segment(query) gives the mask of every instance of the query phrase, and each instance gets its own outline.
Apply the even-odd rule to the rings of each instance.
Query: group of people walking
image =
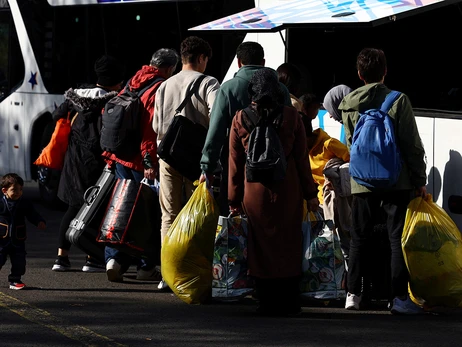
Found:
[[[339,195],[339,182],[327,172],[349,162],[349,151],[355,126],[362,111],[380,106],[390,91],[383,83],[388,70],[384,51],[372,48],[364,48],[357,57],[358,76],[365,85],[355,90],[344,85],[334,86],[321,102],[312,94],[299,95],[300,74],[292,64],[284,63],[276,70],[266,67],[263,47],[256,42],[242,42],[236,52],[238,70],[234,77],[220,85],[216,78],[206,75],[181,112],[182,116],[208,129],[199,165],[203,173],[196,179],[211,185],[220,176],[218,203],[221,215],[245,214],[249,222],[248,245],[248,268],[254,280],[261,314],[297,315],[301,309],[299,292],[302,258],[302,225],[304,210],[320,212],[327,219],[332,219],[339,233],[348,271],[346,309],[361,309],[362,278],[369,270],[369,240],[379,212],[384,211],[387,216],[387,228],[391,246],[391,273],[392,313],[409,314],[419,313],[421,309],[408,298],[408,274],[401,247],[401,238],[407,205],[415,195],[425,196],[426,173],[425,155],[410,102],[403,92],[390,110],[404,165],[397,184],[390,188],[374,191],[347,179],[348,192]],[[168,236],[169,228],[194,190],[193,182],[170,164],[158,158],[157,149],[166,134],[179,106],[198,79],[205,73],[212,51],[207,41],[191,35],[181,42],[179,55],[175,50],[163,48],[156,51],[148,65],[143,66],[129,81],[125,88],[141,89],[155,78],[162,78],[140,97],[144,108],[141,115],[139,152],[126,157],[103,151],[100,146],[101,114],[105,104],[123,88],[124,66],[113,57],[104,56],[95,62],[96,84],[68,90],[65,101],[53,114],[55,120],[76,113],[58,192],[59,198],[68,205],[59,230],[57,258],[52,269],[56,271],[67,271],[71,266],[68,255],[71,245],[65,237],[69,224],[83,205],[83,192],[97,180],[105,165],[113,165],[117,178],[158,180],[161,215],[161,240]],[[284,179],[272,182],[249,182],[246,178],[246,158],[251,136],[244,110],[248,107],[259,120],[272,122],[283,114],[277,130],[287,164]],[[137,259],[107,245],[105,251],[105,265],[89,257],[82,271],[106,271],[109,281],[123,281],[123,274],[132,264],[137,266],[137,279],[159,281],[159,289],[166,288],[155,261],[149,258]],[[331,117],[345,126],[346,144],[330,136],[322,129],[313,129],[312,123],[321,107],[325,108]],[[8,195],[11,180],[2,180],[3,203],[8,207],[13,196]],[[12,270],[10,281],[18,283],[24,271]],[[4,208],[0,213],[6,224],[10,223],[10,209]],[[10,248],[4,246],[0,250],[0,260],[3,265]],[[181,70],[175,73],[180,62]]]

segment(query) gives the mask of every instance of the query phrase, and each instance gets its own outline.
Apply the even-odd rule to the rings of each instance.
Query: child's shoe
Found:
[[[20,290],[25,288],[25,284],[20,281],[15,281],[17,282],[10,282],[9,288],[15,290]]]

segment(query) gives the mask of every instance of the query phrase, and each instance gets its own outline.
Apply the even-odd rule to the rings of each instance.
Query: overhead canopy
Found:
[[[366,0],[358,1],[348,0],[344,1],[314,0],[297,0],[288,2],[280,0],[280,4],[265,8],[254,8],[241,12],[201,25],[188,29],[192,31],[227,31],[260,32],[271,32],[293,27],[311,27],[354,26],[373,26],[381,24],[438,7],[460,2],[462,0]]]
[[[190,1],[201,1],[199,0],[47,0],[51,6],[64,6],[87,5],[110,4],[127,4],[132,3],[153,2],[167,2]]]

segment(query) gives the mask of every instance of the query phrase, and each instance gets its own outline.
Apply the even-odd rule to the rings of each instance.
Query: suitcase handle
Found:
[[[94,202],[99,192],[100,188],[99,186],[93,185],[95,186],[91,186],[85,191],[84,196],[84,202],[89,206]],[[94,194],[91,194],[92,193]]]

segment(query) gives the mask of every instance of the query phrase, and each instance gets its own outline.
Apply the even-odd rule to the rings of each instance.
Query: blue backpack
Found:
[[[350,175],[356,182],[363,186],[370,188],[389,188],[396,184],[401,170],[401,158],[399,149],[395,139],[395,135],[393,121],[388,113],[393,104],[401,93],[396,91],[391,91],[387,96],[380,109],[370,109],[360,113],[360,117],[358,122],[355,127],[350,152]]]

